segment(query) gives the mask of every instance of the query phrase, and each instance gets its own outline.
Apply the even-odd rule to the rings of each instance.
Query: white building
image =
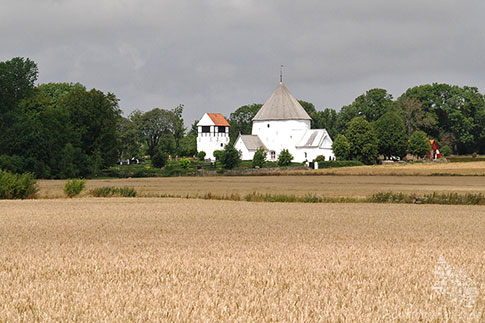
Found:
[[[203,151],[206,153],[206,159],[215,160],[213,153],[217,150],[223,150],[225,146],[229,143],[229,128],[230,126],[226,119],[219,113],[205,113],[198,123],[197,150],[198,152]]]
[[[287,149],[294,157],[293,161],[297,162],[312,161],[319,155],[324,155],[326,160],[335,159],[331,146],[333,142],[329,135],[325,129],[311,129],[311,119],[302,106],[288,90],[281,81],[277,88],[255,116],[253,120],[252,135],[239,135],[235,143],[235,148],[241,152],[241,158],[244,160],[252,160],[255,151],[262,146],[268,153],[268,160],[272,161],[277,160],[279,154],[283,149]]]

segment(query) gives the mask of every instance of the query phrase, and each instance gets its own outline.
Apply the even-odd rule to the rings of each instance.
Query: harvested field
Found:
[[[434,162],[426,163],[402,164],[397,163],[389,165],[384,165],[362,166],[324,169],[309,171],[292,171],[287,173],[294,174],[318,174],[323,175],[327,174],[361,176],[441,176],[445,175],[474,176],[485,176],[485,161],[478,161],[480,162],[454,163],[438,163]]]
[[[142,195],[159,196],[163,194],[167,194],[184,196],[210,193],[219,195],[236,193],[242,195],[253,193],[290,194],[302,196],[308,194],[314,194],[319,196],[340,197],[366,197],[379,192],[409,193],[425,194],[434,192],[441,193],[485,193],[485,177],[473,176],[355,176],[237,176],[233,177],[221,176],[211,176],[207,177],[186,177],[152,178],[115,179],[103,180],[87,180],[87,190],[97,187],[106,186],[128,186],[133,187]],[[39,197],[63,197],[63,186],[66,181],[58,180],[40,180],[39,185],[40,189]]]
[[[479,321],[484,319],[485,256],[485,207],[471,206],[380,205],[366,204],[292,204],[170,199],[83,199],[0,201],[0,321],[284,321],[419,321]],[[451,284],[459,278],[473,284],[480,293],[471,309],[458,290],[440,296],[435,289],[436,265],[444,266],[445,260],[453,272],[464,271],[459,275],[445,277]]]

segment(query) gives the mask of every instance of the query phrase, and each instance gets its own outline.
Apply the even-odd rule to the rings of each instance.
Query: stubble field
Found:
[[[202,195],[209,193],[220,195],[236,193],[242,195],[253,193],[288,194],[303,196],[308,194],[320,196],[337,197],[366,197],[379,192],[411,193],[426,194],[435,192],[440,193],[485,193],[485,177],[481,176],[211,176],[209,177],[181,177],[159,178],[141,178],[94,180],[87,180],[87,188],[84,195],[91,189],[104,186],[112,186],[121,187],[125,186],[134,187],[141,196],[159,196],[168,194],[177,196],[196,195]],[[58,198],[64,196],[63,187],[65,180],[44,180],[39,182],[39,197],[44,198]]]
[[[437,279],[436,266],[449,266],[447,272],[458,274],[444,277],[449,286],[465,281],[483,294],[485,288],[485,206],[261,203],[152,198],[132,199],[82,199],[0,201],[0,321],[228,321],[232,322],[277,321],[346,321],[351,322],[402,321],[480,321],[485,319],[483,295],[476,296],[472,307],[459,289],[439,293],[434,289]]]

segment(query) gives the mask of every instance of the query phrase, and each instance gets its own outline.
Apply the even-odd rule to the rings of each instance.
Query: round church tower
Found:
[[[281,150],[287,148],[295,157],[296,153],[296,145],[301,139],[307,130],[311,129],[311,118],[297,100],[288,90],[282,82],[281,82],[253,119],[252,135],[257,135],[269,150],[268,159],[275,160]]]

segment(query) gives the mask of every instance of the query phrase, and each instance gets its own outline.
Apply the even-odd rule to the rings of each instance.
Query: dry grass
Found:
[[[310,171],[290,171],[289,174],[315,174],[326,175],[331,174],[340,175],[363,176],[422,176],[445,175],[478,176],[485,176],[485,162],[481,161],[482,162],[452,163],[426,163],[404,164],[379,165],[367,166],[346,167],[342,168],[323,169]]]
[[[305,176],[249,176],[239,177],[212,176],[210,177],[183,177],[161,178],[145,178],[98,180],[89,180],[86,185],[87,189],[85,193],[92,189],[107,186],[122,187],[126,186],[135,188],[139,195],[146,195],[157,196],[170,194],[175,195],[202,195],[209,193],[220,195],[228,195],[233,194],[246,195],[251,193],[290,194],[299,196],[312,195],[335,197],[366,197],[379,192],[389,192],[410,194],[415,193],[421,195],[431,193],[485,193],[485,177],[443,176]],[[39,197],[64,197],[62,189],[65,181],[57,180],[42,180],[38,183],[40,188]]]
[[[279,204],[171,199],[85,199],[67,200],[0,201],[0,321],[228,321],[232,322],[279,321],[368,321],[447,321],[477,321],[485,319],[483,295],[479,296],[473,311],[454,304],[451,296],[433,297],[434,269],[440,255],[478,284],[482,294],[485,290],[485,242],[483,235],[485,224],[485,207],[349,204]]]

